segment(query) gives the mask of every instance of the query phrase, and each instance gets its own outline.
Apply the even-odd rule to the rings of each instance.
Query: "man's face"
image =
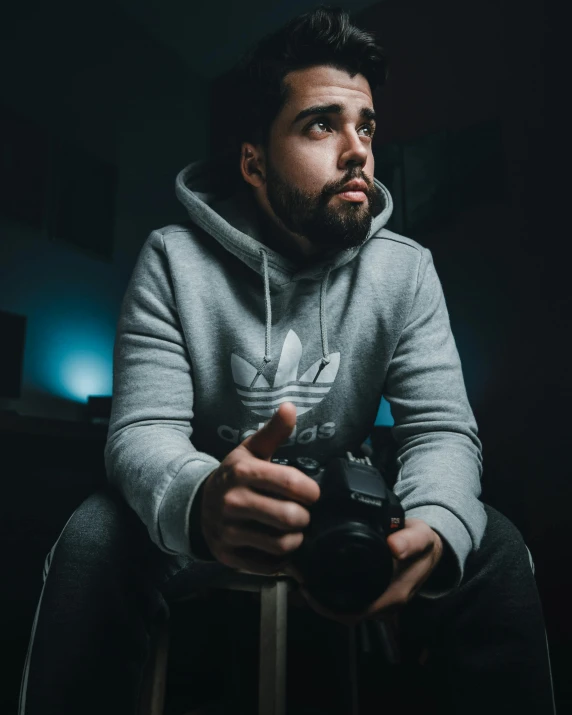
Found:
[[[291,87],[290,98],[272,124],[265,160],[266,181],[258,188],[258,198],[269,215],[286,231],[310,242],[313,248],[340,249],[361,245],[367,238],[373,216],[382,209],[381,198],[373,183],[374,165],[371,143],[375,127],[372,97],[368,81],[359,73],[353,78],[345,72],[325,65],[289,72],[285,80]],[[346,196],[339,193],[347,183],[353,180],[362,180],[366,185],[362,190]]]

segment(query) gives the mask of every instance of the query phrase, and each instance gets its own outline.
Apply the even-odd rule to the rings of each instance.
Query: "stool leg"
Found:
[[[286,581],[279,580],[271,585],[263,585],[261,589],[259,675],[259,715],[285,715],[286,709],[286,661],[287,629],[287,593],[288,585]]]
[[[143,687],[143,691],[139,709],[139,715],[163,715],[165,697],[169,644],[169,620],[159,625],[153,639],[154,650],[151,654],[151,663],[148,664],[147,673]]]
[[[349,661],[350,681],[351,703],[351,715],[359,715],[359,698],[358,675],[357,652],[357,626],[349,626],[348,632],[349,642]]]

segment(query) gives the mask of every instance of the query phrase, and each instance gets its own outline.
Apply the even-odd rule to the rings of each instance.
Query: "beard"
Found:
[[[384,197],[375,185],[362,174],[356,173],[347,177],[340,183],[329,182],[317,195],[304,192],[283,180],[269,161],[267,167],[267,193],[268,201],[274,213],[280,221],[290,232],[303,236],[317,247],[333,251],[361,246],[367,240],[373,217],[384,208]],[[362,202],[354,202],[342,199],[333,205],[332,196],[341,190],[343,185],[354,179],[363,179],[368,186],[364,192],[368,198]]]

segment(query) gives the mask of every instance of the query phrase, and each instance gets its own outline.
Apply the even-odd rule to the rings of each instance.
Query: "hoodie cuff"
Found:
[[[465,561],[472,548],[472,542],[469,533],[461,521],[452,512],[445,508],[437,505],[426,505],[417,507],[405,512],[405,518],[417,518],[423,521],[439,534],[443,542],[443,555],[436,567],[417,593],[420,598],[435,599],[447,596],[459,586],[463,578]]]
[[[202,484],[220,463],[213,459],[213,463],[200,460],[194,460],[188,463],[171,482],[162,499],[158,516],[158,527],[164,550],[170,553],[182,554],[196,558],[198,557],[193,553],[190,537],[190,518],[193,502]]]
[[[215,562],[216,560],[209,548],[202,531],[201,525],[202,503],[202,496],[206,479],[206,477],[201,483],[192,500],[189,519],[189,530],[191,555],[198,561]]]

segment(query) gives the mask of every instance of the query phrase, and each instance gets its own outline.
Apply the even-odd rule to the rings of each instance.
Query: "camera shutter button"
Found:
[[[320,466],[318,461],[314,459],[307,457],[297,457],[294,461],[295,466],[309,476],[317,476],[320,470]]]

